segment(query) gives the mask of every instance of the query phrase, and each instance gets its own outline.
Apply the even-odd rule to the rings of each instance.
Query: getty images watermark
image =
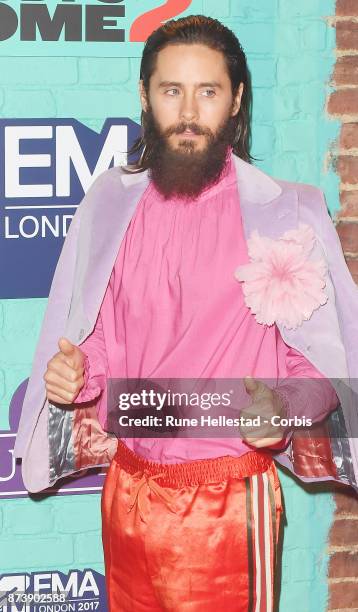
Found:
[[[273,379],[254,378],[254,388],[248,391],[243,378],[227,379],[165,379],[159,378],[127,379],[109,379],[107,387],[107,417],[105,428],[110,434],[120,437],[244,437],[250,429],[251,435],[264,436],[269,432],[270,437],[282,438],[282,431],[305,431],[320,427],[320,435],[332,435],[331,426],[333,412],[338,413],[341,409],[340,396],[348,394],[357,409],[357,396],[343,379],[294,378],[277,380]],[[271,392],[277,393],[281,403],[277,404],[277,396]]]

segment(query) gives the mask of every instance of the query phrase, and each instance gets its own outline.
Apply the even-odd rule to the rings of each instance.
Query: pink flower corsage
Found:
[[[285,232],[279,239],[275,240],[262,236],[255,230],[248,241],[248,252],[251,262],[247,264],[239,266],[234,273],[236,279],[243,282],[243,290],[245,303],[255,315],[255,319],[260,323],[271,325],[275,322],[291,329],[296,329],[304,320],[308,320],[316,309],[327,302],[328,297],[323,290],[326,284],[325,278],[327,271],[327,266],[323,259],[312,261],[308,259],[315,242],[314,230],[308,225],[299,223],[299,228]]]

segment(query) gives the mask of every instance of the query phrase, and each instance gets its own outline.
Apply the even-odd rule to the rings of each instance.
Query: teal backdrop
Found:
[[[235,31],[247,54],[254,89],[253,130],[253,155],[261,159],[255,163],[274,177],[313,184],[324,189],[330,211],[334,212],[339,206],[338,177],[329,165],[329,149],[341,126],[326,115],[325,106],[334,61],[335,29],[326,24],[325,17],[335,14],[334,0],[219,0],[194,0],[182,15],[200,13],[218,18]],[[41,42],[26,48],[15,38],[0,44],[0,114],[2,118],[73,117],[99,132],[106,117],[128,117],[140,123],[140,105],[137,90],[142,43],[127,43],[120,52],[110,45],[62,42],[56,47]],[[88,567],[104,573],[100,526],[100,494],[50,497],[38,502],[28,498],[0,500],[0,573],[80,569]],[[327,538],[333,516],[334,502],[330,492],[309,492],[280,469],[287,520],[284,530],[280,612],[323,612],[327,606]],[[9,403],[16,388],[28,375],[47,299],[15,299],[0,301],[1,360],[0,365],[0,430],[9,428],[8,415]],[[136,0],[128,12],[128,18],[161,3]]]

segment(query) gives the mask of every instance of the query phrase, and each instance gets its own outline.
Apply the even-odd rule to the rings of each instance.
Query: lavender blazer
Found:
[[[105,412],[101,396],[89,404],[58,407],[47,400],[43,377],[49,360],[58,350],[58,338],[63,335],[79,346],[93,330],[121,242],[139,201],[150,180],[147,172],[126,175],[118,165],[101,173],[92,184],[76,210],[63,246],[54,275],[25,397],[14,451],[15,457],[22,457],[22,475],[27,491],[38,492],[51,486],[63,477],[88,468],[109,465],[117,447],[117,440],[104,431],[101,415]],[[358,408],[356,399],[358,391],[358,289],[347,267],[337,233],[328,212],[323,192],[314,186],[275,179],[234,155],[245,238],[249,238],[253,230],[271,238],[278,238],[287,230],[296,228],[299,222],[311,224],[317,239],[311,257],[323,257],[328,265],[326,291],[329,300],[312,313],[311,317],[295,330],[277,325],[284,341],[305,355],[317,369],[330,379],[336,390],[340,404],[323,423],[311,428],[305,437],[293,435],[286,451],[274,453],[274,459],[304,482],[334,480],[358,488]]]

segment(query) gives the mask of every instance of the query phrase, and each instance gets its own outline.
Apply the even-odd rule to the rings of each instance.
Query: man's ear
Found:
[[[142,109],[145,113],[147,110],[148,104],[145,90],[142,79],[140,79],[139,82],[139,92]]]
[[[244,87],[244,84],[241,82],[239,86],[238,91],[234,99],[233,104],[232,112],[232,116],[235,116],[239,111],[241,105],[241,101]]]

